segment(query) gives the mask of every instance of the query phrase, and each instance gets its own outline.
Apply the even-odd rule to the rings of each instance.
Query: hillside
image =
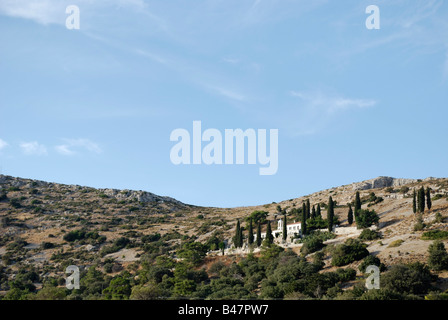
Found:
[[[297,219],[293,209],[302,207],[302,203],[308,199],[312,205],[321,204],[324,208],[330,195],[336,203],[335,214],[339,220],[339,228],[348,232],[337,233],[335,238],[324,242],[329,246],[344,242],[348,238],[357,238],[360,232],[354,228],[347,228],[347,204],[353,201],[358,190],[365,209],[374,209],[380,218],[377,228],[382,238],[366,242],[368,251],[379,258],[388,267],[399,263],[426,262],[428,258],[428,247],[433,241],[422,240],[422,233],[431,230],[448,230],[448,178],[429,178],[424,180],[398,179],[383,177],[324,190],[305,196],[280,202],[251,207],[225,208],[211,208],[188,205],[169,197],[163,197],[144,191],[97,189],[74,185],[66,185],[0,175],[0,253],[3,267],[0,267],[0,285],[5,295],[10,287],[8,283],[25,270],[34,270],[38,275],[32,283],[38,290],[46,279],[58,279],[60,286],[64,277],[64,267],[71,264],[87,268],[92,265],[110,276],[121,274],[124,269],[134,273],[141,268],[141,264],[161,255],[178,258],[178,251],[185,242],[194,241],[210,245],[219,239],[230,244],[234,233],[237,219],[244,219],[255,210],[266,211],[275,229],[279,205],[285,211],[290,220]],[[423,215],[425,229],[414,232],[416,217],[412,210],[412,191],[423,186],[432,188],[432,208]],[[246,254],[232,254],[229,249],[224,257],[220,255],[220,251],[212,252],[198,268],[204,267],[208,269],[219,260],[228,265],[243,258]],[[325,253],[323,273],[336,270],[331,264],[331,255]],[[447,275],[440,271],[437,286],[445,288]],[[302,244],[290,245],[294,252],[299,253]],[[360,260],[346,266],[357,270]],[[436,222],[436,213],[442,214],[442,219]],[[371,192],[378,200],[371,202]],[[326,219],[326,213],[323,209],[322,216]]]

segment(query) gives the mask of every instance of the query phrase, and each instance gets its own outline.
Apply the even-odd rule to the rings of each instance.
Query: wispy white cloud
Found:
[[[398,24],[405,28],[410,28],[422,21],[431,17],[436,14],[439,9],[443,4],[443,0],[429,0],[431,1],[416,2],[411,5],[407,6],[408,10],[406,10],[402,17],[396,21]]]
[[[71,0],[2,0],[0,3],[0,14],[6,15],[8,16],[29,19],[41,24],[64,24],[67,17],[65,10],[67,6],[75,4],[82,10],[89,8],[95,8],[100,9],[105,7],[128,8],[138,10],[142,10],[146,8],[146,3],[142,0],[98,0],[94,1],[86,0],[78,0],[74,2]]]
[[[247,101],[247,97],[244,95],[240,93],[224,87],[216,86],[205,86],[207,87],[216,93],[229,99],[241,102],[246,101]]]
[[[290,95],[298,100],[285,114],[281,120],[289,132],[294,135],[305,135],[314,134],[324,129],[329,125],[342,113],[350,110],[363,109],[375,106],[377,101],[370,99],[349,98],[336,94],[319,91],[309,92],[295,91],[291,91]]]
[[[54,148],[58,153],[62,155],[69,156],[77,154],[76,150],[83,149],[84,149],[90,152],[98,154],[102,152],[102,150],[97,143],[90,141],[92,140],[86,139],[63,139],[64,143],[65,144],[58,145]]]
[[[5,141],[1,139],[0,140],[0,150],[1,150],[8,146],[9,144]]]
[[[157,54],[143,50],[139,49],[135,49],[135,53],[137,53],[137,54],[150,59],[151,60],[161,64],[167,64],[168,62],[165,58]]]
[[[4,0],[0,2],[0,13],[9,16],[33,20],[41,24],[58,23],[56,22],[64,23],[65,9],[64,5],[62,1],[40,0]]]
[[[20,144],[20,147],[25,155],[36,155],[40,156],[43,155],[47,155],[47,149],[45,145],[41,144],[36,141],[31,141],[33,142],[24,142]]]

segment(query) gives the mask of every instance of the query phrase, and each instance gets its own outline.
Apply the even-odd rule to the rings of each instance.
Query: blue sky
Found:
[[[385,175],[404,178],[447,177],[448,59],[448,3],[444,1],[391,1],[221,0],[206,1],[80,0],[2,0],[0,4],[0,163],[2,174],[70,184],[142,190],[173,197],[190,204],[228,207],[269,203],[305,195],[319,190]],[[194,120],[201,120],[203,129],[279,129],[279,167],[276,175],[260,177],[257,165],[173,165],[170,160],[170,133],[179,127],[191,131]],[[369,30],[365,27],[366,7],[371,4],[379,6],[381,29]],[[67,5],[77,5],[80,10],[80,30],[68,30],[65,25]]]

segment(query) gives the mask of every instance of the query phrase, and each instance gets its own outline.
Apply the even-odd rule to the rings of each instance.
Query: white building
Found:
[[[294,222],[290,224],[287,224],[287,237],[289,238],[297,234],[297,235],[301,235],[301,223],[299,222]],[[283,233],[283,219],[279,219],[277,223],[277,228],[276,230],[272,230],[272,234],[275,240],[277,237],[283,238],[279,236]],[[261,238],[264,239],[266,238],[266,232],[262,233],[261,234]],[[256,240],[256,235],[254,235],[254,236]]]

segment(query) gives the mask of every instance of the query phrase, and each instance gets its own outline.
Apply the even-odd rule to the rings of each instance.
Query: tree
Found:
[[[107,300],[119,300],[128,299],[132,291],[130,282],[125,273],[124,275],[113,278],[107,288],[103,290],[103,294]]]
[[[283,220],[283,228],[282,233],[283,241],[285,241],[286,243],[287,237],[287,220],[286,215],[285,213]]]
[[[257,228],[257,232],[256,241],[257,247],[260,247],[262,243],[261,231],[261,227],[260,223],[258,223]]]
[[[253,244],[254,240],[253,227],[252,223],[252,219],[250,219],[249,226],[249,230],[248,241],[249,245]]]
[[[306,212],[307,211],[306,204],[304,201],[302,204],[302,221],[304,216],[305,218],[307,217]]]
[[[429,254],[428,261],[428,266],[433,270],[437,271],[446,270],[448,267],[448,254],[445,248],[444,243],[438,240],[436,240],[429,246],[428,250]]]
[[[305,236],[307,233],[306,210],[302,210],[302,217],[301,226],[302,236]],[[305,207],[305,204],[303,204],[303,207]]]
[[[242,247],[243,245],[243,239],[244,241],[243,232],[243,227],[240,227],[239,234],[239,247]]]
[[[332,259],[331,264],[334,266],[343,266],[355,261],[361,260],[369,255],[369,251],[367,249],[367,245],[356,239],[348,239],[342,244],[336,245],[332,250]]]
[[[420,213],[424,213],[425,209],[425,191],[423,186],[419,189],[418,194],[418,198],[417,196],[418,202],[418,210]]]
[[[431,198],[431,188],[427,187],[426,192],[426,196],[427,206],[428,210],[431,210],[432,205]]]
[[[226,254],[225,253],[225,243],[221,241],[218,245],[219,249],[221,249],[222,255]]]
[[[270,221],[268,221],[266,235],[266,239],[269,244],[272,244],[274,239],[273,238],[271,227],[271,225]]]
[[[199,242],[186,242],[182,247],[177,253],[180,258],[183,258],[194,265],[197,265],[201,263],[207,254],[208,248],[206,245]]]
[[[317,208],[316,215],[317,217],[321,217],[321,210],[320,203],[318,203]]]
[[[310,200],[308,198],[306,201],[306,211],[307,219],[309,219],[311,214],[310,204]]]
[[[413,213],[415,214],[417,211],[417,205],[416,192],[414,187],[413,194]]]
[[[358,229],[367,228],[374,224],[378,223],[379,219],[379,217],[377,213],[373,210],[361,209],[363,210],[358,211],[358,213],[356,221]]]
[[[258,211],[253,211],[246,219],[247,223],[251,218],[253,221],[253,223],[260,223],[262,224],[266,222],[266,219],[268,215],[268,212],[264,211],[262,211],[256,210]]]
[[[355,200],[354,207],[355,205],[354,211],[356,217],[358,211],[361,210],[362,203],[361,203],[359,191],[357,191],[355,196]]]
[[[276,212],[280,214],[282,211],[282,209],[280,205],[277,205],[276,210],[278,211]]]
[[[351,205],[352,204],[348,204],[349,207],[348,214],[347,218],[349,226],[350,225],[352,225],[353,221],[353,211]]]
[[[241,231],[240,222],[238,219],[237,224],[234,239],[233,238],[234,245],[237,249],[238,248],[241,246],[240,243],[241,242],[240,239]]]
[[[334,209],[334,203],[332,198],[330,195],[329,199],[327,213],[328,227],[328,231],[331,232],[333,231],[333,227]]]
[[[411,294],[425,294],[431,287],[431,283],[434,279],[427,265],[418,262],[406,264],[407,265],[400,264],[392,265],[388,271],[381,275],[381,288],[394,291],[398,293]]]
[[[316,218],[316,211],[315,206],[314,204],[312,208],[311,217],[312,219]]]

